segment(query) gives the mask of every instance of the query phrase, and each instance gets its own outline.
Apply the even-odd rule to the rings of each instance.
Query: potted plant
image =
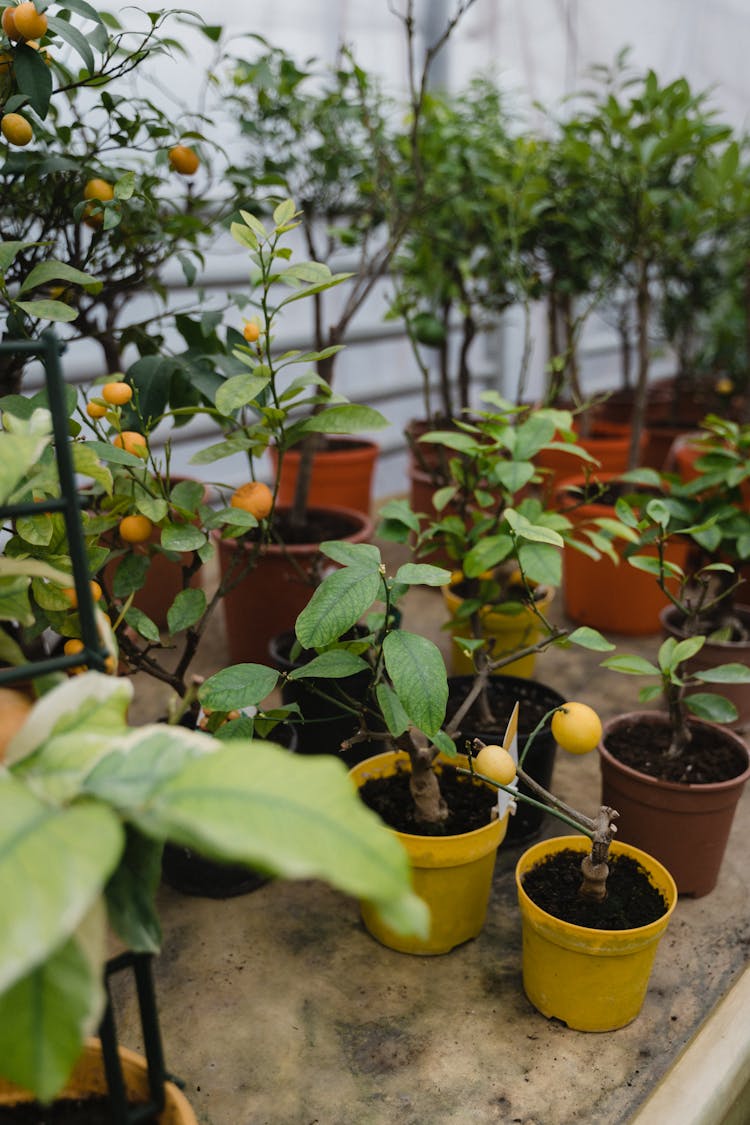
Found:
[[[425,911],[408,887],[408,864],[403,850],[356,798],[343,766],[329,759],[304,761],[262,741],[219,742],[209,735],[166,724],[130,729],[125,717],[134,689],[126,680],[89,672],[55,687],[33,706],[7,746],[0,782],[3,807],[0,852],[7,898],[0,933],[3,969],[0,999],[0,1074],[49,1101],[63,1085],[81,1051],[84,1034],[97,1024],[103,1006],[102,972],[108,923],[129,949],[154,952],[159,946],[159,925],[154,900],[164,840],[178,840],[207,856],[253,865],[282,876],[325,877],[344,892],[376,899],[392,924],[406,931],[424,929]],[[60,989],[67,1002],[51,1004]],[[30,1005],[32,992],[40,1002]]]
[[[607,725],[600,749],[604,797],[615,801],[621,813],[623,838],[650,850],[671,869],[681,893],[700,895],[708,893],[716,883],[735,807],[750,772],[750,761],[744,740],[714,724],[735,721],[738,710],[726,696],[702,690],[707,685],[739,685],[750,682],[750,669],[740,662],[708,665],[699,660],[707,639],[700,626],[732,591],[732,567],[716,561],[687,574],[665,558],[664,546],[669,537],[673,511],[682,500],[650,500],[639,528],[657,529],[657,558],[634,554],[629,562],[651,575],[677,611],[681,630],[661,643],[656,662],[620,654],[603,661],[606,667],[630,674],[656,677],[656,682],[641,689],[642,703],[662,695],[667,712],[638,712],[616,718]],[[691,533],[699,539],[712,533],[713,521],[709,519],[701,525],[693,525]],[[709,594],[717,577],[724,590]]]

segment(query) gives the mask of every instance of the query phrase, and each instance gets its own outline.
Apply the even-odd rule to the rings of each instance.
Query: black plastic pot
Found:
[[[519,703],[519,720],[518,743],[520,752],[528,737],[546,713],[565,702],[561,695],[549,687],[532,679],[508,676],[491,676],[488,687],[491,708],[497,724],[490,730],[479,727],[475,708],[470,711],[456,739],[457,748],[462,751],[477,737],[486,743],[501,743],[515,703]],[[548,789],[551,783],[556,751],[556,745],[548,726],[537,734],[524,764],[525,771],[537,782]],[[506,840],[511,843],[527,841],[539,835],[546,813],[537,807],[518,800],[515,814],[510,817]],[[471,675],[449,677],[449,697],[446,720],[451,718],[467,695],[474,681]],[[519,791],[532,795],[523,783],[519,783]]]
[[[172,888],[186,895],[219,899],[235,897],[252,892],[269,881],[269,877],[244,865],[220,863],[196,854],[192,849],[166,842],[162,857],[162,879]],[[268,741],[275,742],[291,752],[297,751],[297,728],[292,723],[276,726],[268,737]]]
[[[362,742],[345,751],[340,750],[341,743],[357,732],[359,725],[357,716],[345,707],[344,702],[338,707],[335,700],[318,695],[318,690],[325,692],[327,696],[336,696],[338,682],[328,679],[316,681],[313,677],[285,682],[282,687],[282,699],[285,705],[297,704],[303,718],[298,728],[298,752],[304,754],[335,754],[350,768],[383,750],[383,743]],[[293,660],[291,656],[296,638],[292,630],[274,636],[269,645],[270,658],[274,665],[283,672],[288,673],[310,662],[316,654],[311,650],[304,650]],[[370,684],[370,673],[364,672],[347,678],[343,683],[347,695],[357,700],[363,698]]]

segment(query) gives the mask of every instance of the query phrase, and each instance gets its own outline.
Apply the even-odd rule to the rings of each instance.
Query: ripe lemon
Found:
[[[145,542],[150,538],[153,526],[150,520],[146,517],[139,514],[126,516],[121,520],[118,528],[121,539],[126,542],[133,544],[137,544]]]
[[[555,740],[562,749],[573,754],[584,754],[594,750],[602,738],[602,725],[598,714],[588,705],[578,702],[567,702],[553,714],[551,722],[551,731]]]
[[[259,326],[255,323],[247,320],[244,325],[243,332],[244,339],[249,343],[252,343],[257,341],[260,335],[260,331]]]
[[[132,387],[128,384],[124,382],[111,382],[104,385],[101,389],[101,395],[104,400],[111,405],[123,405],[127,403],[132,399],[133,391]]]
[[[38,12],[32,0],[24,0],[15,9],[13,13],[15,27],[18,33],[25,39],[39,39],[46,34],[48,27],[48,20],[46,14]]]
[[[250,513],[258,519],[265,519],[269,514],[273,506],[273,493],[267,485],[258,481],[251,481],[240,486],[233,494],[230,502],[232,507],[238,508]]]
[[[0,687],[0,763],[4,758],[8,744],[24,723],[32,706],[31,700],[24,694],[14,689],[4,687]]]
[[[102,418],[107,412],[106,406],[91,400],[86,407],[86,411],[89,416],[94,419]]]
[[[8,7],[3,11],[2,18],[2,29],[10,41],[16,41],[22,37],[15,23],[15,13],[16,9],[12,7]]]
[[[137,456],[145,458],[148,454],[148,447],[146,438],[138,432],[134,431],[122,431],[113,438],[113,445]]]
[[[722,376],[717,379],[714,389],[718,395],[731,395],[735,389],[733,380],[727,376]]]
[[[33,135],[32,127],[28,120],[18,113],[5,113],[0,124],[0,129],[8,142],[19,147],[24,147],[30,143]]]
[[[484,745],[474,759],[474,764],[477,771],[492,780],[504,785],[509,785],[516,776],[517,769],[516,764],[511,754],[500,745]]]
[[[180,144],[169,149],[168,158],[170,164],[175,171],[182,175],[189,176],[194,174],[198,169],[200,162],[198,157],[193,148]]]
[[[98,178],[93,178],[88,180],[84,188],[83,195],[84,199],[90,200],[108,201],[114,199],[114,190],[112,185],[104,179]]]

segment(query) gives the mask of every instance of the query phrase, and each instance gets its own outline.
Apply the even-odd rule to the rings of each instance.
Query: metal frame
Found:
[[[80,653],[69,655],[64,654],[10,668],[0,670],[0,685],[31,678],[83,664],[98,671],[105,671],[107,652],[100,642],[97,629],[80,510],[81,499],[77,490],[72,456],[69,443],[68,421],[60,356],[66,347],[51,330],[47,330],[36,340],[16,340],[0,341],[0,354],[15,354],[38,358],[44,367],[47,396],[52,419],[54,445],[60,483],[61,496],[40,503],[30,502],[0,506],[0,518],[47,512],[62,512],[65,522],[84,647]]]

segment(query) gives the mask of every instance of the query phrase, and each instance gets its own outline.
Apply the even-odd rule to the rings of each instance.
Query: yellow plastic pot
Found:
[[[104,1094],[108,1091],[99,1039],[87,1039],[83,1052],[60,1096],[67,1098],[82,1098]],[[119,1052],[125,1086],[129,1097],[135,1102],[146,1102],[150,1100],[150,1093],[146,1060],[131,1050],[120,1046]],[[198,1125],[197,1119],[186,1097],[173,1082],[165,1082],[165,1106],[157,1118],[159,1125]],[[32,1094],[0,1077],[0,1107],[36,1100]]]
[[[664,933],[677,901],[677,889],[669,872],[651,856],[632,846],[617,842],[612,843],[612,853],[632,857],[646,870],[652,883],[663,893],[669,907],[662,917],[646,926],[620,931],[599,930],[575,925],[557,919],[535,905],[523,890],[523,876],[533,867],[548,856],[568,848],[584,853],[590,849],[590,841],[584,836],[565,836],[539,842],[521,855],[516,868],[516,881],[522,920],[523,949],[522,953],[523,985],[528,999],[545,1016],[562,1020],[572,1029],[584,1031],[611,1031],[629,1024],[639,1013],[644,1000],[658,943]]]
[[[502,613],[487,607],[480,611],[480,624],[482,637],[494,638],[495,643],[492,652],[492,660],[499,659],[536,643],[542,635],[538,617],[530,608],[522,607],[518,613]],[[530,654],[499,668],[495,674],[511,675],[527,678],[533,677],[536,655]],[[448,612],[453,620],[463,600],[453,589],[463,580],[462,572],[455,572],[449,586],[440,587]],[[474,673],[474,666],[470,655],[466,655],[459,645],[454,643],[451,656],[453,672],[458,675]],[[471,624],[467,621],[450,625],[451,637],[471,637]],[[541,612],[546,613],[554,597],[554,588],[544,588],[544,593],[536,602]]]
[[[497,849],[506,833],[508,818],[507,811],[505,816],[469,833],[440,837],[395,833],[407,851],[411,862],[413,890],[430,906],[431,925],[428,937],[423,939],[396,934],[382,923],[371,904],[360,902],[362,920],[369,933],[385,946],[400,952],[425,955],[442,954],[477,936],[482,930],[486,917]],[[358,788],[368,779],[392,776],[398,768],[408,767],[409,759],[405,752],[387,752],[369,759],[349,771]],[[466,758],[459,757],[460,764],[466,764]]]

